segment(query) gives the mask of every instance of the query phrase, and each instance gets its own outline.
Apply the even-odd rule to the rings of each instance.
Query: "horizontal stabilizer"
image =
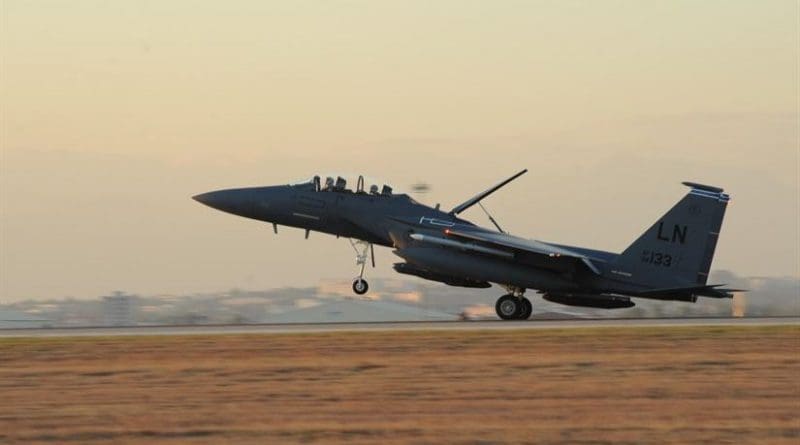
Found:
[[[710,285],[668,288],[654,289],[646,291],[638,292],[638,295],[644,297],[649,297],[671,295],[695,295],[716,298],[732,298],[734,292],[745,292],[748,290],[740,289],[735,289],[723,288],[724,284],[720,284],[716,285]]]

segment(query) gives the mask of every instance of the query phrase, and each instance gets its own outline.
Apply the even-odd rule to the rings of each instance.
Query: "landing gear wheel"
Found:
[[[521,309],[518,315],[518,320],[527,320],[531,316],[532,312],[532,305],[531,301],[523,297],[520,299],[521,303]]]
[[[512,320],[518,318],[522,308],[521,299],[513,295],[509,294],[501,297],[497,300],[495,308],[498,316],[504,320]]]
[[[353,281],[352,288],[355,293],[359,295],[363,295],[366,294],[369,288],[367,281],[361,278],[357,278],[357,279]]]

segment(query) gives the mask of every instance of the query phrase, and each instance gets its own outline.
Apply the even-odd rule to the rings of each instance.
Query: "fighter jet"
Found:
[[[270,223],[277,234],[279,225],[304,229],[306,238],[313,231],[348,238],[356,251],[359,273],[351,285],[355,294],[365,294],[369,287],[364,277],[368,259],[375,266],[374,245],[388,247],[404,261],[393,264],[397,272],[464,288],[487,288],[496,283],[507,291],[495,303],[496,314],[503,320],[526,320],[532,315],[532,303],[525,295],[526,290],[535,290],[546,300],[570,306],[612,309],[634,307],[634,298],[695,302],[698,297],[731,298],[736,289],[725,289],[722,284],[706,284],[729,197],[721,188],[690,182],[682,182],[690,191],[620,254],[528,239],[506,233],[487,211],[494,228],[481,227],[459,216],[504,186],[528,171],[523,170],[447,211],[421,204],[406,194],[393,193],[391,186],[371,185],[367,190],[363,176],[358,178],[355,189],[348,188],[344,177],[327,177],[323,183],[318,175],[304,182],[287,185],[226,189],[196,195],[193,199],[223,212]]]

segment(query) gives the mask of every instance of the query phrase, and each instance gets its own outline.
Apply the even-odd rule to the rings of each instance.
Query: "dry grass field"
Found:
[[[625,444],[685,443],[730,444],[800,444],[800,326],[783,327],[615,328],[514,331],[357,333],[130,337],[0,339],[0,443],[302,443]]]

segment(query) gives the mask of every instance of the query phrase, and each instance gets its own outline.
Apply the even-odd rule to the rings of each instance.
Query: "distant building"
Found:
[[[137,324],[136,316],[137,308],[137,297],[125,294],[122,292],[114,292],[113,295],[103,297],[103,312],[104,324],[107,326],[132,326]]]
[[[34,315],[14,310],[8,310],[2,309],[0,312],[0,329],[31,328],[38,328],[47,327],[51,324],[50,320]]]

